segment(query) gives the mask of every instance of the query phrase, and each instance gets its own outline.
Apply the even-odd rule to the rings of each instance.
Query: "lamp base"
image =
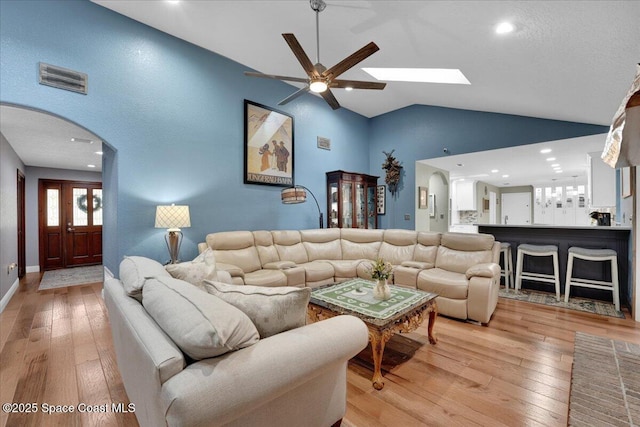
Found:
[[[181,231],[169,231],[165,237],[165,242],[166,242],[170,257],[170,261],[167,262],[167,264],[176,264],[180,262],[178,256],[183,236]]]

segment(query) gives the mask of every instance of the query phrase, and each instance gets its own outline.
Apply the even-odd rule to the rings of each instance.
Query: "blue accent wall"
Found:
[[[381,176],[379,183],[384,184],[384,172],[380,167],[386,158],[382,151],[389,152],[395,150],[393,154],[403,167],[399,190],[393,198],[387,188],[386,207],[386,215],[379,217],[379,227],[384,228],[415,229],[414,207],[416,198],[415,189],[415,162],[419,160],[522,145],[603,133],[608,132],[608,127],[503,114],[420,105],[414,105],[370,119],[370,173]],[[405,214],[410,215],[410,220],[405,220]],[[444,154],[444,148],[448,149],[448,154]]]
[[[163,230],[153,228],[156,205],[172,203],[190,205],[192,227],[184,230],[181,258],[192,259],[197,253],[196,245],[210,232],[239,229],[300,229],[317,227],[318,210],[312,201],[301,205],[281,205],[278,187],[243,184],[243,99],[282,109],[295,117],[295,183],[307,186],[317,197],[323,212],[326,208],[325,172],[338,169],[381,175],[385,151],[393,149],[404,167],[403,185],[396,200],[387,195],[387,215],[381,217],[381,228],[413,228],[413,220],[403,221],[403,213],[413,214],[414,161],[440,155],[446,145],[452,154],[552,140],[603,132],[603,127],[478,112],[421,106],[410,107],[370,119],[344,109],[333,111],[320,97],[309,94],[279,108],[276,103],[297,89],[282,82],[244,77],[245,66],[139,23],[85,0],[71,1],[0,1],[0,101],[52,112],[92,131],[106,142],[103,183],[105,190],[104,263],[115,274],[123,255],[143,255],[162,261],[168,259]],[[44,62],[89,74],[89,94],[83,95],[37,84],[38,62]],[[332,151],[317,149],[317,135],[331,139]]]

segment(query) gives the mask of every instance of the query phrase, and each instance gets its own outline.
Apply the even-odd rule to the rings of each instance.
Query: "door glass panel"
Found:
[[[376,201],[376,188],[372,186],[367,188],[367,228],[371,229],[375,229],[375,222],[377,213],[375,201]]]
[[[93,192],[93,200],[92,225],[97,226],[102,226],[102,216],[103,212],[102,205],[103,198],[102,197],[102,189],[93,189],[92,194]]]
[[[330,202],[329,223],[329,228],[338,228],[338,183],[330,183],[330,196],[331,204]]]
[[[88,208],[89,210],[87,195],[87,188],[73,188],[73,226],[88,226]]]
[[[59,226],[60,224],[59,220],[60,214],[59,191],[58,189],[47,189],[47,226]]]

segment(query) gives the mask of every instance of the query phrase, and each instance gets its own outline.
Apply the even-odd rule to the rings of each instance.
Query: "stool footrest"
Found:
[[[571,286],[577,286],[611,291],[614,287],[613,282],[608,282],[595,280],[585,279],[571,278],[570,283]]]

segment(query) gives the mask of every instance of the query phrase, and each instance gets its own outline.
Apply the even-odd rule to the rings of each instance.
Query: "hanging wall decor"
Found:
[[[385,181],[389,187],[389,191],[391,192],[392,196],[394,196],[398,188],[400,177],[402,167],[396,158],[392,155],[395,150],[388,153],[384,151],[383,152],[386,156],[386,161],[382,164],[382,168],[386,171]]]

